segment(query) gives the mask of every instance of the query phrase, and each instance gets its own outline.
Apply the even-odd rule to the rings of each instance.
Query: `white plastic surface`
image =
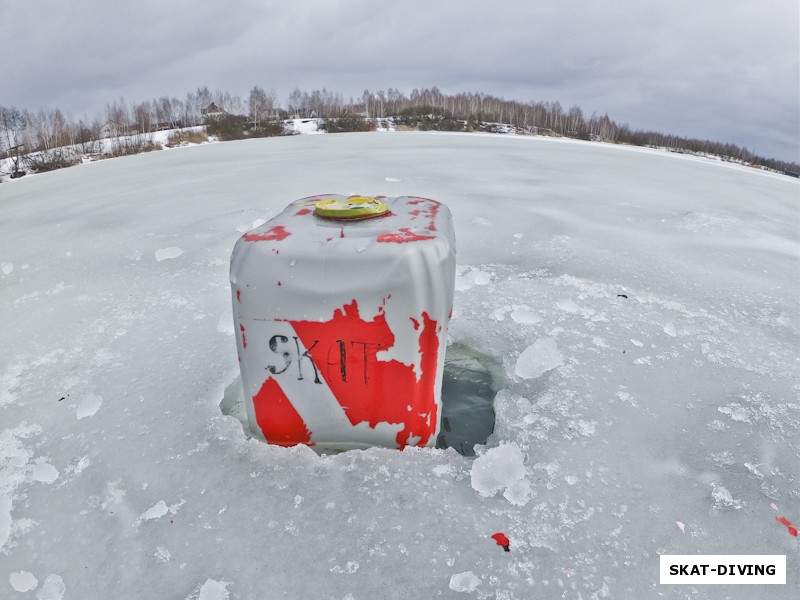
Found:
[[[377,446],[401,448],[407,445],[433,446],[439,429],[441,401],[440,396],[447,329],[452,309],[455,274],[455,242],[450,212],[444,205],[431,199],[409,197],[381,198],[391,207],[389,215],[356,221],[327,220],[314,214],[314,200],[346,196],[322,195],[295,201],[270,221],[241,236],[230,257],[233,310],[244,393],[252,433],[268,442],[284,445],[303,443],[329,450]]]

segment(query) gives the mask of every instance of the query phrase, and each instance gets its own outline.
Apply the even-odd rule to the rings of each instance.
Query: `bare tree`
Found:
[[[252,122],[254,128],[258,127],[262,116],[264,112],[268,108],[269,100],[265,91],[260,86],[254,86],[250,91],[248,97],[248,115]]]
[[[303,118],[307,116],[307,113],[310,102],[309,94],[300,90],[297,86],[296,86],[290,95],[287,102],[290,114],[291,113],[299,118]]]
[[[233,95],[233,96],[226,92],[223,98],[223,108],[227,113],[235,115],[243,115],[247,114],[247,108],[241,97],[237,95]]]
[[[198,88],[196,94],[198,105],[202,108],[207,108],[209,104],[213,103],[213,97],[207,86],[203,86]]]
[[[21,176],[25,174],[21,167],[23,162],[24,154],[24,143],[25,129],[27,124],[25,114],[21,111],[13,107],[9,108],[0,107],[0,147],[12,162],[12,166],[8,174],[13,178]]]

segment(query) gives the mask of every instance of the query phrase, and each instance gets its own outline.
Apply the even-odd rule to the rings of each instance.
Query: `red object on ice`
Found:
[[[798,529],[785,517],[779,516],[775,516],[776,520],[782,524],[787,527],[789,534],[793,536],[798,537]]]
[[[506,535],[501,532],[497,532],[490,537],[496,541],[497,545],[502,546],[505,551],[510,553],[510,541]]]

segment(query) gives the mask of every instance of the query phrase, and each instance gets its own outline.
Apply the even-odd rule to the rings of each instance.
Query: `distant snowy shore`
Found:
[[[205,136],[205,125],[176,129],[167,129],[141,134],[107,137],[95,140],[88,144],[92,151],[86,151],[87,144],[51,149],[50,152],[58,152],[75,165],[115,157],[115,148],[137,148],[129,153],[136,153],[180,148],[219,141],[215,136]],[[551,132],[539,134],[521,129],[510,124],[496,123],[484,123],[484,131],[460,132],[431,131],[426,133],[461,135],[502,135],[519,137],[556,140],[581,144],[603,144],[636,150],[666,152],[680,156],[722,164],[740,166],[756,171],[786,176],[786,173],[765,167],[750,164],[740,159],[726,158],[712,154],[664,147],[632,145],[594,140],[582,140],[559,136]],[[325,119],[317,118],[295,118],[282,121],[285,135],[312,135],[329,133],[324,128]],[[376,132],[406,132],[407,128],[397,127],[392,117],[374,119]],[[0,183],[14,180],[15,167],[12,158],[0,159]],[[206,138],[204,142],[186,141],[173,141],[187,134],[200,134]],[[22,169],[20,174],[26,176],[38,174],[36,170]],[[40,153],[33,153],[34,158]]]

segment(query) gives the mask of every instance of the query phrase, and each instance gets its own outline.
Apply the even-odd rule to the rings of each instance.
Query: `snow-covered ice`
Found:
[[[789,567],[787,586],[770,586],[770,598],[793,599],[800,584],[800,547],[786,522],[800,523],[800,350],[800,181],[714,161],[631,148],[541,138],[387,132],[288,137],[213,144],[97,162],[0,184],[0,458],[0,598],[162,598],[215,600],[264,597],[333,600],[375,598],[752,598],[751,586],[658,586],[659,554],[786,554]],[[473,459],[449,449],[368,450],[321,456],[310,449],[272,447],[247,438],[239,422],[219,405],[238,376],[227,265],[236,238],[295,199],[318,193],[411,194],[443,200],[454,214],[459,266],[449,348],[494,357],[495,431]],[[512,541],[507,553],[490,537],[501,530]]]

